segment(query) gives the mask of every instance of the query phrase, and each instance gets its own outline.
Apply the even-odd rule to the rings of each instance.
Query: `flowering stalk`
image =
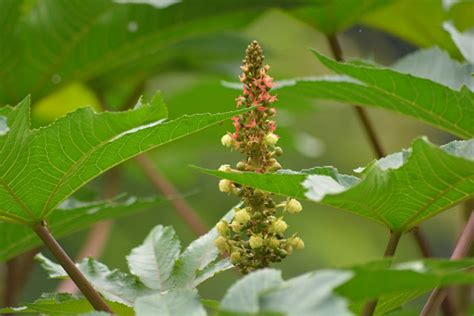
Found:
[[[285,232],[288,226],[283,219],[283,214],[278,216],[277,209],[282,208],[283,212],[298,213],[303,209],[301,205],[296,199],[287,199],[284,203],[276,204],[271,193],[233,183],[229,180],[224,179],[219,182],[219,188],[222,192],[238,195],[242,201],[241,207],[235,209],[235,216],[231,222],[221,221],[216,225],[219,236],[214,242],[222,255],[229,256],[233,264],[244,274],[248,273],[256,269],[265,268],[273,262],[278,262],[292,253],[293,249],[300,249],[304,248],[303,240],[295,235],[285,239]],[[263,52],[258,42],[254,41],[246,49],[246,56],[241,67],[243,73],[239,78],[243,85],[243,94],[236,98],[237,107],[254,107],[253,109],[232,119],[235,131],[224,135],[221,140],[223,145],[239,151],[244,157],[236,166],[236,170],[229,165],[222,165],[219,170],[226,172],[243,172],[270,173],[279,170],[281,166],[276,158],[282,154],[282,148],[275,146],[280,137],[275,134],[276,126],[274,119],[276,115],[276,109],[270,105],[278,99],[269,93],[272,86],[272,79],[267,73],[270,67],[263,64],[264,58]]]

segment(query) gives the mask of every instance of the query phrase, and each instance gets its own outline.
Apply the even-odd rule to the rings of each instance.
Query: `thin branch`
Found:
[[[399,243],[402,233],[398,232],[394,232],[392,231],[384,253],[384,257],[386,258],[390,258],[394,255]],[[374,300],[366,303],[361,314],[361,316],[371,316],[373,315],[375,310],[378,303],[378,299]]]
[[[158,192],[162,193],[164,196],[172,198],[172,204],[180,216],[196,235],[199,236],[205,234],[209,229],[194,209],[190,206],[171,182],[166,179],[155,166],[153,162],[145,153],[136,157],[135,159],[140,168],[142,169],[149,180],[151,182]],[[129,108],[143,92],[145,85],[145,81],[141,81],[137,86],[129,97],[120,108],[121,110],[125,110]],[[103,101],[104,106],[105,108],[105,104]]]
[[[370,119],[366,109],[358,105],[352,105],[355,110],[358,117],[363,126],[367,136],[377,157],[380,158],[384,157],[385,155],[381,142]],[[327,35],[327,40],[331,49],[332,54],[335,59],[340,62],[344,61],[342,50],[339,42],[337,37],[334,33],[333,35]]]
[[[34,231],[43,242],[76,285],[95,310],[107,312],[111,314],[113,313],[105,301],[80,271],[76,265],[49,231],[44,222],[32,226]]]
[[[471,211],[470,217],[458,241],[451,257],[451,260],[457,260],[467,256],[473,244],[474,238],[474,211]],[[435,316],[441,304],[446,296],[446,289],[441,288],[437,288],[432,292],[421,313],[420,316]]]
[[[433,257],[432,249],[431,248],[429,244],[425,234],[421,233],[419,225],[412,230],[412,233],[419,248],[419,250],[423,258],[428,258]]]
[[[458,288],[456,292],[458,299],[458,309],[459,315],[463,315],[467,316],[470,307],[471,301],[472,296],[473,298],[474,290],[474,285],[463,285]],[[471,211],[474,210],[474,199],[470,199],[465,201],[463,206],[463,222],[466,223],[469,219]],[[471,248],[467,257],[474,257],[474,245],[471,245]]]
[[[173,184],[169,181],[166,178],[155,166],[153,162],[145,153],[136,157],[135,159],[140,168],[142,169],[149,180],[158,192],[162,193],[164,196],[172,198],[171,202],[179,215],[197,236],[203,235],[209,230],[207,226],[199,216],[195,210],[191,207],[181,195]],[[144,82],[141,82],[136,88],[121,108],[121,110],[125,110],[131,106],[142,93],[144,88]]]
[[[89,257],[100,258],[104,250],[113,226],[113,221],[110,220],[97,223],[90,229],[87,237],[76,257],[76,261],[80,261],[84,258]],[[105,176],[104,185],[105,185],[102,197],[104,199],[110,199],[116,196],[119,192],[121,174],[119,167],[115,167],[108,172]],[[77,293],[78,289],[72,280],[66,279],[60,283],[57,289],[58,292]]]
[[[143,154],[136,157],[135,159],[138,164],[143,170],[145,174],[157,190],[167,197],[172,198],[171,202],[178,213],[196,235],[201,235],[207,232],[208,228],[197,214],[195,210],[183,199],[178,191],[171,182],[166,179],[155,166],[152,160],[144,154]]]
[[[428,258],[433,257],[433,254],[429,244],[424,234],[420,232],[420,227],[415,227],[412,231],[412,233],[418,246],[421,253],[424,258]],[[448,293],[445,300],[442,303],[441,308],[443,312],[443,315],[448,316],[452,316],[456,315],[456,309],[452,302],[451,294],[453,293]]]

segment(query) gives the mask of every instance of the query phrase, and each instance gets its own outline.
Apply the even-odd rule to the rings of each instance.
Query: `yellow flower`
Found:
[[[251,217],[250,216],[246,210],[247,209],[243,209],[241,210],[236,212],[235,215],[234,220],[242,224],[247,224]]]
[[[233,187],[234,187],[232,182],[231,181],[226,179],[223,179],[219,181],[219,189],[220,191],[225,193],[229,193],[233,191]]]
[[[270,133],[265,136],[264,140],[267,145],[275,145],[278,141],[279,137],[273,133]]]
[[[216,224],[216,229],[219,234],[219,235],[224,236],[228,234],[229,232],[228,223],[226,221],[222,220]]]
[[[298,200],[294,199],[287,200],[285,210],[289,212],[290,213],[298,213],[302,210],[302,206],[300,202]]]
[[[231,147],[233,143],[233,139],[232,138],[229,134],[225,134],[221,139],[221,142],[223,146],[227,147]]]
[[[251,248],[254,249],[259,248],[263,246],[263,239],[259,236],[254,235],[250,237],[249,242]]]
[[[272,227],[273,232],[274,232],[278,234],[283,234],[286,230],[288,227],[287,223],[283,220],[281,219],[279,219],[273,223],[271,229]]]
[[[298,237],[294,237],[291,241],[291,246],[296,249],[299,250],[304,249],[305,246],[303,241],[302,239]]]

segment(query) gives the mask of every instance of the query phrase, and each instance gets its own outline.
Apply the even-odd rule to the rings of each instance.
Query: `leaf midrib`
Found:
[[[49,196],[40,214],[40,217],[43,218],[51,211],[50,205],[52,200],[62,185],[66,182],[70,175],[80,167],[83,163],[85,161],[96,151],[122,133],[122,131],[116,135],[112,135],[111,137],[105,139],[95,146],[93,146],[90,150],[86,152],[77,160],[71,166],[64,174],[59,181]],[[147,114],[140,124],[142,124],[147,121],[148,118],[154,114],[154,112],[150,112],[152,113]],[[102,170],[98,175],[102,174],[106,170]],[[162,123],[155,125],[158,126],[162,125]],[[62,201],[58,201],[57,204],[61,202]],[[126,131],[131,129],[127,129]]]
[[[457,182],[453,184],[448,186],[447,188],[431,199],[431,201],[407,220],[405,224],[399,229],[405,231],[407,227],[412,226],[417,223],[426,218],[434,215],[439,212],[443,210],[443,209],[430,213],[426,216],[423,217],[416,220],[418,216],[434,204],[441,198],[446,194],[453,189],[456,189],[456,187],[459,183],[463,183],[470,180],[470,179],[474,179],[474,174],[466,177],[461,177]],[[456,202],[464,200],[474,195],[473,193],[467,194],[461,198],[456,200]]]

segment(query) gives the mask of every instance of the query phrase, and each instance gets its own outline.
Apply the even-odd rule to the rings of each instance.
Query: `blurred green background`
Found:
[[[443,20],[453,20],[461,30],[474,25],[474,7],[472,2],[456,3],[448,9],[438,0],[348,1],[230,1],[183,1],[163,8],[165,1],[143,1],[139,4],[121,4],[108,1],[59,1],[18,1],[0,0],[0,27],[0,104],[14,104],[28,93],[32,93],[34,125],[40,126],[80,106],[91,105],[100,111],[100,99],[116,109],[140,85],[145,96],[150,96],[157,90],[161,90],[172,118],[191,113],[228,111],[234,109],[238,92],[224,87],[220,81],[238,81],[239,66],[248,42],[255,39],[263,46],[271,75],[277,80],[295,77],[321,75],[327,72],[308,49],[313,48],[327,55],[331,55],[324,33],[337,32],[345,55],[374,61],[386,65],[421,47],[436,45],[448,50],[455,59],[460,56],[441,27]],[[285,152],[280,161],[283,167],[296,170],[316,166],[333,165],[345,174],[374,160],[374,154],[354,110],[348,105],[311,99],[282,90],[278,95],[280,145]],[[287,216],[290,232],[298,232],[307,246],[275,267],[282,269],[285,278],[320,268],[344,266],[380,258],[388,236],[383,228],[362,218],[313,203],[304,203],[304,210],[299,216]],[[218,192],[216,179],[189,168],[191,164],[211,168],[238,161],[240,154],[230,152],[220,144],[220,137],[233,126],[228,122],[162,147],[150,153],[157,168],[175,185],[206,223],[211,226],[237,202],[236,198]],[[151,228],[158,224],[174,226],[185,246],[195,237],[169,202],[160,206],[116,221],[101,260],[112,268],[127,269],[124,257],[145,238]],[[417,135],[427,135],[432,142],[442,144],[451,140],[450,136],[412,119],[381,110],[367,109],[387,152],[394,152],[407,147]],[[462,220],[461,206],[429,221],[423,227],[437,256],[446,256],[450,253]],[[122,165],[121,191],[138,197],[158,194],[133,160]],[[36,266],[20,300],[31,301],[46,291],[53,291],[58,283],[46,279],[46,274]],[[201,296],[208,298],[220,298],[228,286],[238,277],[236,273],[226,272],[200,286]],[[411,235],[405,235],[397,256],[400,260],[420,257]],[[82,232],[61,240],[70,255],[76,254],[87,234]],[[105,188],[102,177],[77,193],[80,198],[95,198]],[[87,6],[99,6],[103,13],[91,17],[93,9]],[[137,39],[133,37],[141,32],[152,35]],[[62,19],[68,14],[72,16],[72,21]],[[149,30],[161,29],[156,35]]]

